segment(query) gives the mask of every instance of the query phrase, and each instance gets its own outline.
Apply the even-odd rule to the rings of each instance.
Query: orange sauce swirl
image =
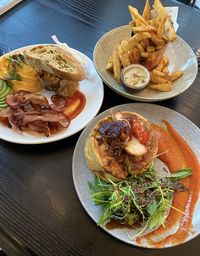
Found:
[[[177,171],[177,170],[189,167],[193,169],[192,175],[180,181],[189,189],[187,192],[175,192],[174,197],[173,203],[173,207],[178,209],[185,213],[184,214],[172,208],[166,221],[165,226],[161,226],[156,230],[146,235],[137,238],[136,241],[139,244],[145,240],[151,247],[155,248],[159,248],[164,247],[168,244],[176,245],[181,243],[185,241],[190,233],[192,228],[192,219],[195,206],[199,196],[200,184],[200,165],[197,158],[194,153],[190,147],[186,142],[177,132],[167,121],[163,121],[167,128],[167,130],[157,125],[153,125],[154,132],[158,139],[159,147],[159,153],[165,152],[164,154],[160,155],[159,159],[165,163],[169,168],[171,172]],[[176,231],[173,233],[168,233],[170,232],[176,225]],[[160,236],[158,240],[154,238],[157,237]]]

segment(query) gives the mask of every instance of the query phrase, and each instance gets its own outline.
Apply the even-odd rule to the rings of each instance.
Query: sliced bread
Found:
[[[79,62],[74,58],[72,54],[66,51],[55,45],[40,45],[24,51],[24,55],[27,62],[30,65],[41,70],[48,72],[55,75],[62,79],[64,79],[76,81],[80,81],[84,79],[84,72],[83,68]]]

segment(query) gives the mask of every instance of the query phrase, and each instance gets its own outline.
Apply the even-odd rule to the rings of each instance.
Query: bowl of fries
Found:
[[[128,6],[132,19],[127,25],[116,28],[108,32],[100,38],[95,47],[93,57],[97,71],[107,85],[116,92],[128,98],[141,101],[152,102],[168,99],[179,95],[191,86],[195,79],[198,71],[197,61],[195,55],[190,47],[184,40],[177,36],[170,17],[165,8],[159,0],[155,0],[153,5],[154,11],[157,15],[151,18],[152,10],[148,0],[147,0],[144,8],[143,15],[139,14],[138,10],[132,6]],[[133,64],[139,64],[147,68],[150,73],[150,81],[147,87],[141,91],[130,91],[122,84],[121,75],[122,70]]]

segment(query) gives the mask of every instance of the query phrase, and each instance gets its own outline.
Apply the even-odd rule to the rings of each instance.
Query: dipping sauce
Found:
[[[125,85],[130,88],[135,89],[141,89],[143,88],[149,83],[150,79],[150,75],[147,69],[141,65],[137,64],[133,64],[127,67],[122,70],[122,80]]]

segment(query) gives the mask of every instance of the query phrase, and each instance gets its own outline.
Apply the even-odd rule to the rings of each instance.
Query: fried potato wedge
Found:
[[[135,45],[139,42],[143,40],[151,37],[150,33],[146,32],[140,32],[142,33],[138,33],[136,34],[128,40],[128,44],[123,46],[123,49],[127,52],[135,47]]]
[[[153,71],[151,74],[151,81],[156,84],[164,84],[168,82],[169,81],[159,76],[153,74]]]
[[[143,23],[141,23],[139,19],[136,19],[134,20],[135,24],[136,27],[143,25]]]
[[[162,70],[162,74],[163,73],[166,75],[170,74],[169,73],[169,71],[168,66],[164,66],[166,67]]]
[[[137,32],[135,33],[140,32],[147,32],[152,31],[157,32],[157,28],[155,26],[147,25],[148,26],[143,25],[141,26],[134,27],[132,28],[133,32]]]
[[[158,37],[156,33],[154,32],[149,32],[151,36],[150,38],[152,42],[156,45],[159,45],[164,43],[164,40]]]
[[[168,82],[167,83],[159,84],[150,84],[149,86],[151,89],[156,90],[163,92],[167,92],[172,90],[172,83]]]
[[[132,19],[137,19],[142,23],[146,25],[148,25],[147,21],[139,14],[138,10],[130,5],[128,7],[130,13],[132,17]]]
[[[150,57],[150,52],[141,52],[140,54],[142,58],[146,58]]]
[[[146,3],[143,11],[143,15],[142,15],[145,20],[148,21],[150,20],[151,16],[151,8],[149,0],[146,0]]]
[[[152,70],[152,74],[156,76],[163,77],[163,79],[166,75],[166,74],[160,71],[155,68],[155,69]]]
[[[176,71],[168,75],[167,76],[168,80],[172,82],[176,80],[181,77],[184,73],[182,70],[177,70],[179,71]]]
[[[129,51],[129,55],[131,63],[132,64],[139,64],[140,62],[140,50],[138,48],[134,47],[133,50]]]
[[[160,15],[158,18],[159,23],[157,31],[157,37],[161,39],[162,39],[164,31],[165,21],[166,23],[167,16],[161,17]]]
[[[118,81],[119,83],[121,79],[121,64],[118,54],[118,53],[116,49],[113,54],[113,67],[114,79]]]
[[[147,46],[146,51],[149,52],[154,52],[156,50],[155,47],[151,46]]]
[[[113,55],[111,55],[108,60],[106,67],[106,70],[110,72],[113,72]]]
[[[161,0],[155,0],[153,6],[153,7],[159,17],[160,14],[163,17],[167,17],[165,24],[165,32],[169,41],[171,42],[175,40],[176,39],[176,35],[171,19],[166,10],[160,1]]]
[[[156,69],[159,71],[161,71],[168,65],[169,61],[169,59],[165,56],[163,56],[160,61],[160,62],[157,67]]]
[[[123,47],[122,49],[121,45],[119,45],[117,51],[118,51],[118,55],[123,67],[129,66],[131,63],[129,57],[129,55],[128,54],[123,52]]]
[[[139,50],[140,52],[141,53],[145,51],[144,47],[139,43],[137,43],[136,46]]]

